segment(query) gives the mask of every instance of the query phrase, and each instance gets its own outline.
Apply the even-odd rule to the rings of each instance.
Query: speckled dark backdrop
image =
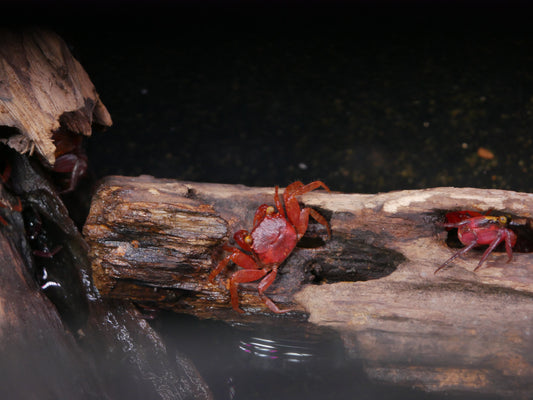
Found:
[[[57,28],[91,77],[116,124],[105,133],[96,133],[87,145],[96,176],[148,174],[187,180],[255,185],[285,185],[296,179],[307,181],[322,179],[335,190],[350,192],[372,192],[440,186],[468,186],[533,192],[531,174],[533,155],[533,36],[528,32],[521,9],[451,5],[436,7],[394,5],[346,7],[280,7],[207,7],[179,6],[163,3],[138,2],[130,16],[116,1],[111,8],[91,9],[91,21],[78,24],[57,24]],[[494,154],[494,159],[482,158],[476,153],[481,146]]]

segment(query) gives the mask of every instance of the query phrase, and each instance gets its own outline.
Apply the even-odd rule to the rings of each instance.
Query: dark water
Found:
[[[225,400],[254,399],[258,400],[277,399],[303,399],[310,400],[333,399],[383,399],[398,400],[405,399],[452,400],[492,398],[486,395],[482,396],[470,394],[428,393],[420,390],[369,381],[363,369],[363,361],[350,359],[346,355],[343,344],[338,334],[332,331],[318,331],[310,325],[307,329],[299,323],[283,320],[278,324],[268,326],[243,324],[234,326],[214,321],[201,321],[191,317],[164,313],[152,325],[162,333],[171,353],[187,356],[191,359],[213,392],[216,399]]]

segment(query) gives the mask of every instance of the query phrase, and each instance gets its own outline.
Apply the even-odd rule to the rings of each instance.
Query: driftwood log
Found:
[[[112,121],[106,108],[101,101],[95,88],[86,72],[78,61],[73,57],[64,41],[55,33],[41,29],[29,29],[17,31],[0,29],[0,126],[9,127],[1,136],[0,141],[21,153],[32,153],[36,151],[49,165],[53,166],[56,158],[56,145],[53,139],[53,134],[61,130],[76,135],[90,136],[94,127],[111,127]]]
[[[87,245],[76,227],[50,178],[50,171],[58,157],[72,152],[81,158],[81,137],[90,135],[93,127],[111,125],[111,119],[83,68],[71,55],[65,43],[56,35],[47,31],[33,29],[24,31],[1,31],[0,36],[0,215],[0,345],[2,356],[0,363],[0,392],[3,398],[21,399],[46,398],[69,399],[212,399],[211,392],[190,361],[166,347],[162,340],[141,315],[137,307],[128,300],[102,299],[92,282]],[[25,153],[34,151],[39,157],[29,158]],[[64,146],[56,146],[59,136]]]
[[[331,193],[317,191],[301,196],[301,203],[318,210],[330,223],[333,235],[329,241],[322,226],[311,222],[309,231],[282,267],[268,294],[279,306],[298,309],[283,318],[301,318],[306,315],[315,324],[332,327],[340,332],[350,355],[363,360],[369,374],[373,379],[419,387],[432,391],[464,391],[526,398],[533,391],[533,256],[530,252],[533,194],[466,188],[435,188],[372,195]],[[95,284],[104,296],[130,299],[200,316],[239,320],[248,320],[269,312],[259,298],[255,284],[242,285],[240,292],[241,307],[249,313],[241,315],[231,310],[225,281],[231,270],[224,274],[215,285],[207,281],[208,273],[222,257],[220,247],[239,229],[250,229],[256,208],[263,203],[273,204],[273,188],[253,188],[229,185],[192,183],[158,179],[147,176],[132,178],[116,176],[105,179],[94,196],[91,211],[84,229],[85,236],[90,245]],[[513,261],[508,264],[505,252],[492,252],[484,268],[473,272],[481,253],[475,249],[435,275],[434,270],[457,250],[446,245],[447,232],[440,224],[447,210],[472,210],[510,213],[522,228]]]
[[[2,283],[0,290],[0,346],[2,353],[0,384],[3,393],[9,393],[10,398],[34,398],[45,392],[52,398],[103,399],[212,399],[211,393],[191,362],[182,356],[170,353],[162,340],[146,321],[136,306],[127,300],[103,299],[92,283],[87,244],[75,226],[55,189],[28,158],[12,151],[2,151],[2,156],[7,158],[12,169],[9,181],[0,187],[0,202],[9,206],[1,210],[7,224],[0,224],[0,276]],[[8,207],[17,203],[17,196],[24,209],[20,212]],[[58,251],[47,256],[45,249]],[[37,229],[32,230],[30,224],[37,224]]]

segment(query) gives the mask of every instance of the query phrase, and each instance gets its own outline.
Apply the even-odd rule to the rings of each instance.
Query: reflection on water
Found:
[[[218,400],[316,399],[432,399],[473,399],[477,397],[440,394],[431,394],[403,387],[379,384],[370,381],[364,372],[361,361],[347,359],[342,342],[335,333],[317,329],[309,324],[298,323],[283,319],[276,320],[276,325],[253,325],[243,324],[232,326],[216,321],[204,321],[187,316],[165,313],[152,323],[163,337],[170,351],[185,355],[190,358],[203,377]]]
[[[269,359],[290,362],[299,363],[309,361],[312,356],[312,348],[308,346],[302,346],[285,341],[280,341],[256,337],[252,337],[247,341],[242,339],[239,344],[239,349],[253,356],[262,357]]]

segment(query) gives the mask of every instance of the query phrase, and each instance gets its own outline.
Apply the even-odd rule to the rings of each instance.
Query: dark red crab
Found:
[[[515,233],[508,228],[511,218],[507,216],[491,216],[473,211],[455,211],[446,214],[446,222],[442,225],[447,228],[457,228],[459,241],[466,246],[461,249],[435,270],[435,274],[459,256],[465,254],[474,247],[482,245],[489,245],[482,256],[477,266],[474,271],[480,269],[482,265],[489,255],[501,242],[505,242],[506,251],[508,256],[508,262],[512,261],[512,249],[516,243],[517,237]]]
[[[238,283],[252,282],[261,279],[258,285],[258,293],[270,310],[276,313],[283,313],[291,310],[281,310],[264,293],[275,280],[279,266],[288,257],[307,230],[310,215],[319,223],[326,227],[329,237],[330,235],[330,228],[324,217],[315,210],[307,207],[301,209],[296,197],[320,187],[328,191],[328,187],[321,181],[315,181],[305,185],[298,181],[287,186],[283,195],[286,212],[284,211],[276,185],[274,198],[275,206],[263,204],[256,210],[252,232],[240,230],[234,234],[234,240],[242,249],[226,245],[222,248],[229,253],[209,275],[209,279],[212,283],[214,279],[231,261],[242,268],[231,275],[229,283],[232,307],[239,312],[244,312],[239,308]]]
[[[83,137],[81,135],[62,131],[56,131],[53,135],[54,143],[56,147],[55,154],[55,162],[51,169],[55,172],[61,175],[66,175],[61,193],[73,192],[80,179],[86,174],[88,166],[88,159],[82,146]]]

